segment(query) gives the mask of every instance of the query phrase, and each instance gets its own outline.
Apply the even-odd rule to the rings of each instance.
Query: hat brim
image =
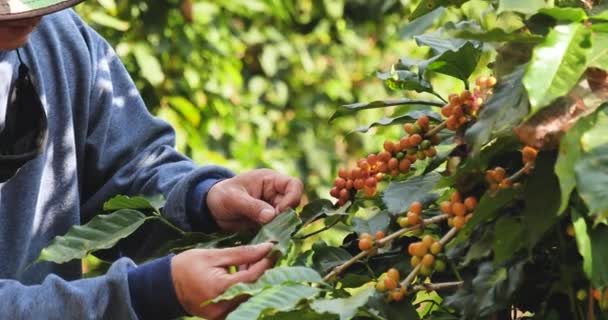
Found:
[[[66,9],[75,5],[85,0],[65,0],[52,5],[41,8],[34,9],[16,13],[0,14],[0,22],[5,21],[9,21],[20,20],[37,17],[49,14]]]

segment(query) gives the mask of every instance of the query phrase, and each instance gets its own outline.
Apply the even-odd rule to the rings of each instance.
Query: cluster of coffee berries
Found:
[[[415,201],[411,203],[411,204],[406,214],[397,218],[397,223],[403,228],[416,225],[421,223],[422,219],[421,214],[422,214],[423,206],[421,202]]]
[[[473,91],[473,93],[467,90],[463,91],[460,95],[456,94],[451,94],[448,99],[448,104],[442,108],[441,112],[447,119],[446,127],[450,130],[455,131],[475,117],[484,102],[491,93],[491,89],[495,86],[497,81],[495,77],[489,76],[491,77],[479,77],[476,81],[476,86]]]
[[[440,210],[444,213],[450,215],[450,217],[448,220],[448,225],[458,229],[461,229],[473,216],[473,212],[476,208],[478,203],[477,198],[470,196],[463,200],[460,192],[456,191],[450,195],[450,201],[444,201],[440,203]]]
[[[374,238],[372,235],[368,233],[364,233],[360,235],[359,239],[358,244],[359,249],[363,251],[367,251],[371,250],[374,246],[376,242],[384,238],[386,234],[382,231],[377,231]]]
[[[376,284],[376,290],[380,292],[388,292],[388,296],[389,300],[394,301],[401,301],[407,292],[406,288],[400,285],[400,274],[398,270],[394,268],[390,268],[386,273],[381,276]]]
[[[400,174],[407,174],[414,162],[435,156],[437,152],[434,146],[440,143],[440,139],[437,135],[433,135],[427,138],[426,134],[430,129],[430,119],[426,116],[422,116],[413,124],[409,123],[404,125],[404,130],[409,134],[395,142],[388,140],[384,142],[384,151],[377,154],[371,154],[357,162],[357,167],[351,170],[341,169],[339,171],[333,187],[330,191],[331,196],[338,199],[338,205],[342,206],[351,198],[352,192],[362,190],[367,197],[372,197],[376,194],[378,184],[383,178],[386,175],[396,176]]]
[[[444,261],[440,259],[439,255],[443,248],[442,244],[434,239],[431,235],[425,235],[421,241],[412,243],[408,246],[408,253],[411,257],[411,264],[413,268],[421,265],[419,273],[424,276],[428,276],[432,274],[433,271],[442,272],[446,269],[446,265]]]
[[[486,171],[485,177],[486,181],[489,185],[489,189],[493,191],[500,189],[507,189],[513,187],[513,182],[507,178],[505,169],[501,167],[497,167]]]

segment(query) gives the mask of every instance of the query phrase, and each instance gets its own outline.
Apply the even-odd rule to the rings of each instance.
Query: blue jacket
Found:
[[[127,257],[115,262],[105,276],[81,280],[81,262],[77,261],[63,265],[40,263],[26,268],[55,236],[65,234],[71,226],[84,223],[100,212],[103,202],[116,194],[137,195],[163,194],[168,201],[164,213],[178,225],[187,230],[203,228],[207,218],[203,199],[213,183],[232,175],[227,169],[212,166],[200,167],[174,149],[174,130],[167,124],[151,116],[127,72],[111,47],[72,11],[68,10],[45,17],[21,53],[25,63],[30,67],[34,82],[46,110],[49,124],[48,140],[43,153],[20,169],[14,177],[0,186],[0,319],[106,319],[169,318],[182,312],[176,299],[170,275],[170,257],[160,259],[150,264],[138,267]],[[17,75],[18,60],[15,52],[0,52],[0,123],[3,118],[9,90]]]

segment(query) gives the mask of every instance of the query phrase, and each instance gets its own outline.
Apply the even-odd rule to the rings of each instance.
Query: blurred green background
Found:
[[[383,139],[380,134],[348,134],[352,129],[391,114],[391,109],[364,113],[330,123],[328,119],[340,105],[386,98],[391,96],[381,81],[375,78],[375,72],[388,69],[402,55],[423,55],[412,41],[399,41],[411,37],[412,27],[404,28],[408,23],[407,17],[418,2],[391,0],[219,0],[215,1],[193,0],[99,0],[88,1],[76,10],[113,45],[130,72],[152,112],[173,124],[178,133],[178,148],[201,164],[214,163],[224,165],[238,172],[259,167],[269,167],[299,177],[305,182],[308,197],[326,197],[338,167],[379,148]],[[398,127],[384,132],[384,137],[398,134]],[[404,96],[393,91],[392,97]]]

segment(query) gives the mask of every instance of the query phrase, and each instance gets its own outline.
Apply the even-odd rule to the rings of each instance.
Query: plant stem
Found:
[[[447,103],[449,102],[442,97],[442,96],[437,93],[433,91],[432,94],[437,97],[442,101],[445,103]]]
[[[437,291],[445,289],[450,289],[463,287],[464,283],[463,281],[454,281],[456,282],[434,283],[426,283],[413,286],[412,290],[415,291]]]
[[[434,127],[424,135],[425,138],[429,138],[438,133],[445,128],[446,128],[447,124],[447,120]]]
[[[340,219],[335,219],[337,220],[331,223],[331,224],[324,227],[316,231],[304,235],[299,237],[295,237],[294,239],[299,240],[303,240],[307,238],[318,234],[328,230],[335,226],[336,225],[342,220]]]
[[[376,242],[374,246],[371,250],[366,251],[362,251],[358,254],[342,264],[333,269],[332,271],[323,278],[323,281],[328,281],[344,272],[344,271],[357,262],[362,259],[369,255],[376,254],[377,248],[383,246],[404,234],[408,232],[416,230],[423,227],[428,224],[434,224],[448,219],[450,215],[440,215],[425,220],[421,223],[413,226],[401,229],[395,232]]]
[[[439,242],[443,248],[446,244],[455,237],[458,232],[459,229],[455,228],[453,228],[445,234],[439,241]]]
[[[594,310],[593,293],[593,289],[591,285],[589,286],[588,299],[588,310],[587,319],[590,320],[595,320]]]
[[[418,274],[422,266],[422,265],[420,262],[401,283],[401,287],[403,287],[407,288]]]
[[[527,174],[528,170],[529,170],[535,166],[531,163],[526,163],[522,168],[506,179],[512,182],[514,182],[520,178],[525,174]]]

